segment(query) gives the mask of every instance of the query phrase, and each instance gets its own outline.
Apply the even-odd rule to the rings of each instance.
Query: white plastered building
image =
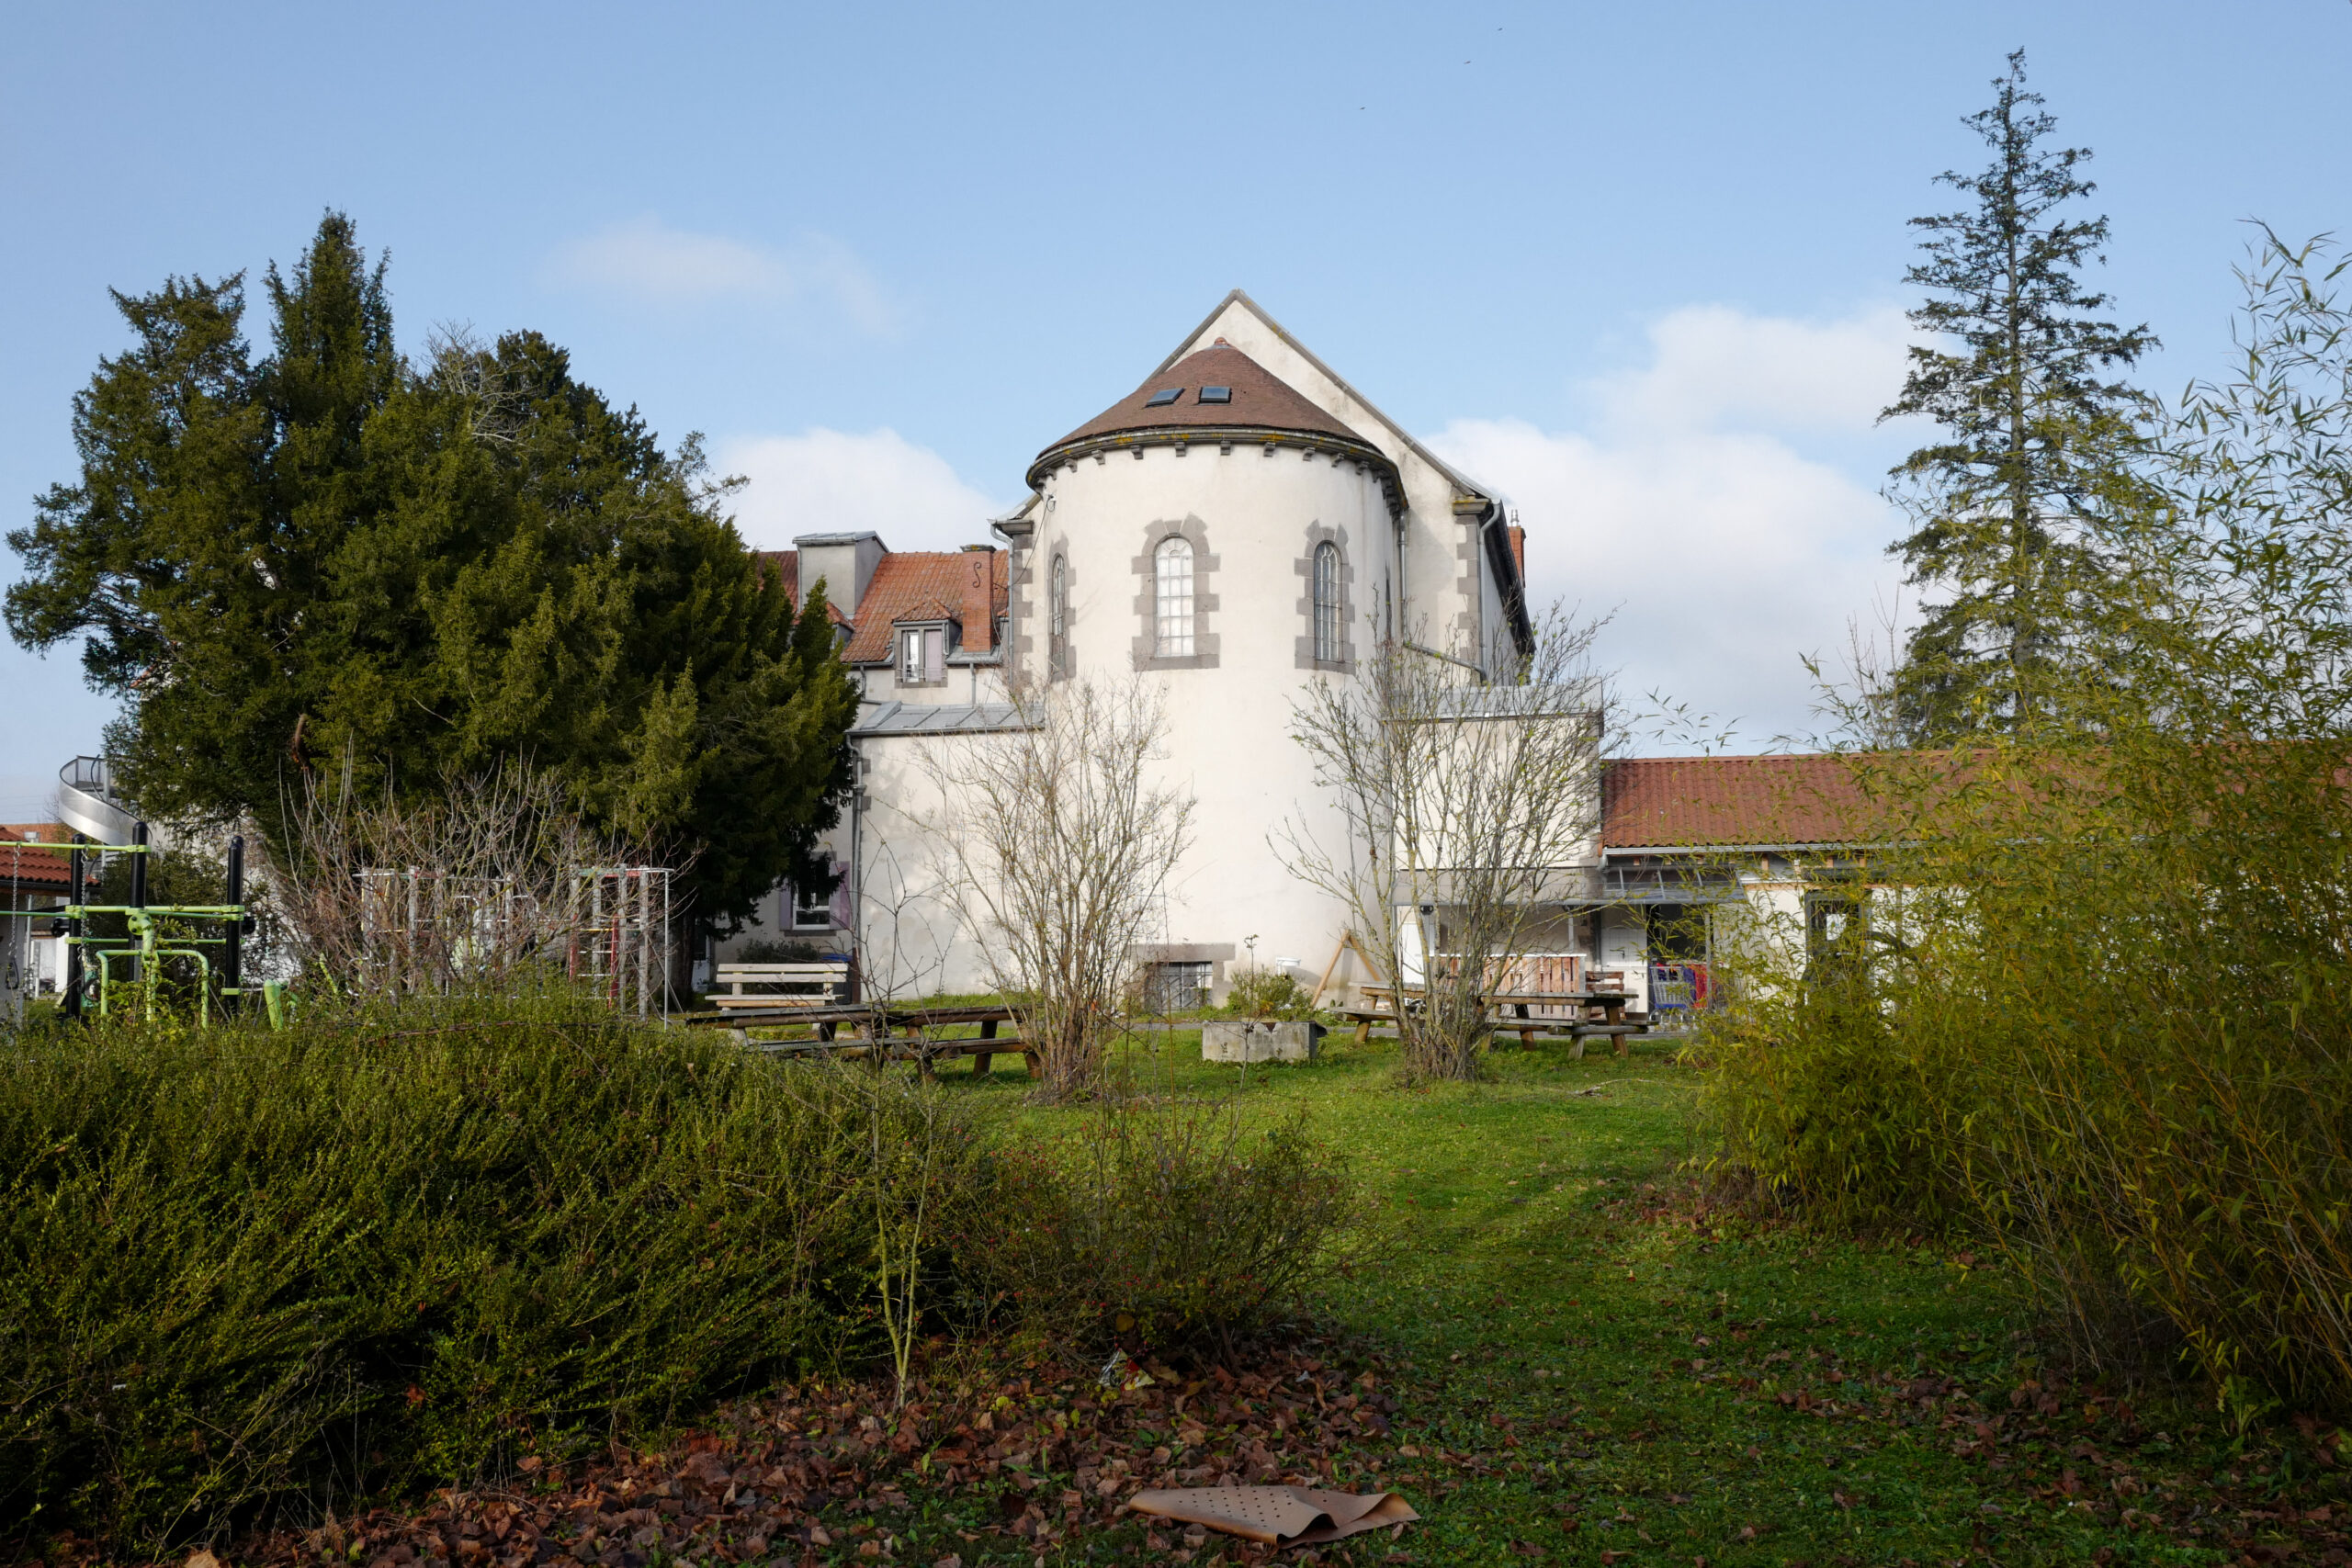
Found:
[[[931,830],[941,807],[925,760],[953,737],[1008,726],[1015,684],[1141,679],[1158,689],[1170,727],[1159,770],[1197,801],[1194,840],[1168,897],[1162,931],[1143,954],[1171,986],[1221,997],[1242,962],[1289,969],[1310,985],[1327,967],[1351,919],[1343,904],[1295,877],[1269,841],[1288,819],[1329,832],[1336,823],[1292,734],[1294,705],[1307,681],[1359,679],[1372,638],[1396,637],[1480,671],[1504,673],[1530,647],[1521,532],[1503,496],[1442,462],[1237,289],[1126,396],[1041,451],[1028,469],[1025,503],[989,524],[990,540],[957,552],[892,552],[873,534],[806,535],[773,563],[797,594],[821,579],[844,630],[843,657],[861,683],[858,790],[829,843],[841,885],[831,898],[800,899],[779,888],[753,937],[790,935],[857,957],[865,988],[902,995],[986,989],[986,970],[944,892],[945,860]]]

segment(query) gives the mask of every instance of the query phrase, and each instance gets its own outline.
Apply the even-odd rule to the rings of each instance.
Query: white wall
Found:
[[[1243,442],[1224,452],[1215,444],[1142,447],[1059,467],[1045,480],[1024,615],[1031,659],[1023,672],[1044,674],[1049,631],[1046,596],[1054,556],[1066,554],[1069,570],[1068,648],[1071,678],[1121,682],[1136,673],[1138,648],[1150,648],[1151,551],[1170,532],[1182,530],[1196,542],[1196,668],[1155,669],[1146,657],[1141,676],[1163,694],[1170,728],[1162,775],[1195,797],[1195,843],[1177,875],[1162,941],[1178,953],[1231,966],[1246,961],[1250,935],[1262,967],[1286,956],[1307,985],[1322,971],[1350,919],[1342,905],[1292,875],[1268,838],[1294,815],[1329,836],[1340,829],[1290,733],[1294,701],[1309,681],[1356,677],[1311,668],[1311,589],[1306,572],[1317,542],[1329,536],[1341,547],[1349,610],[1346,635],[1358,669],[1370,648],[1370,617],[1395,564],[1392,525],[1378,475],[1363,465]]]

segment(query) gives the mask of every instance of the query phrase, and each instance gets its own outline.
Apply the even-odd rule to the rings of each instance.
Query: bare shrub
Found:
[[[1317,784],[1340,813],[1337,839],[1294,817],[1272,835],[1272,847],[1297,876],[1344,902],[1376,965],[1400,983],[1420,967],[1427,996],[1399,1019],[1408,1075],[1463,1080],[1477,1077],[1489,1026],[1485,994],[1509,979],[1565,899],[1582,897],[1598,829],[1596,777],[1607,737],[1604,689],[1590,658],[1599,622],[1577,620],[1556,605],[1538,623],[1533,654],[1495,679],[1411,641],[1380,640],[1359,678],[1319,677],[1294,705],[1294,738],[1309,754]]]
[[[944,802],[934,830],[950,855],[955,902],[992,983],[1017,1010],[1023,1035],[1041,1059],[1044,1095],[1062,1099],[1091,1090],[1139,972],[1141,944],[1157,934],[1169,880],[1191,841],[1193,801],[1187,793],[1150,783],[1149,768],[1160,756],[1167,725],[1160,699],[1137,681],[1110,685],[1077,680],[1015,694],[1018,729],[958,738],[926,755],[924,764]]]
[[[266,875],[283,915],[292,963],[304,976],[346,996],[431,994],[503,989],[561,974],[593,977],[620,999],[644,1004],[666,988],[670,934],[666,874],[645,877],[623,845],[588,829],[554,777],[511,764],[493,773],[451,780],[440,795],[419,802],[361,803],[310,786],[268,852]]]

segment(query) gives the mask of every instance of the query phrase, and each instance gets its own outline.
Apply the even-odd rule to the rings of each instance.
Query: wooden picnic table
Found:
[[[1500,993],[1488,997],[1489,1004],[1509,1007],[1515,1010],[1515,1020],[1502,1021],[1506,1027],[1515,1021],[1522,1049],[1532,1047],[1533,1033],[1546,1021],[1531,1019],[1529,1010],[1532,1005],[1560,1006],[1598,1010],[1603,1016],[1599,1023],[1573,1019],[1563,1032],[1577,1043],[1577,1055],[1581,1055],[1584,1040],[1596,1036],[1613,1040],[1618,1056],[1628,1055],[1627,1036],[1648,1032],[1648,1019],[1629,1020],[1625,1013],[1634,998],[1623,990],[1586,990],[1556,993]]]
[[[1000,1026],[1015,1019],[1013,1009],[1001,1003],[928,1007],[918,1004],[855,1004],[817,1008],[795,1006],[687,1015],[687,1025],[726,1027],[744,1044],[773,1055],[837,1056],[875,1061],[915,1061],[924,1077],[932,1076],[933,1063],[944,1058],[971,1056],[974,1077],[989,1075],[996,1055],[1020,1054],[1034,1078],[1041,1068],[1035,1051],[1020,1037],[999,1034]],[[748,1031],[754,1027],[805,1024],[816,1031],[812,1039],[752,1042]],[[978,1025],[978,1035],[949,1037],[933,1034],[934,1030]],[[845,1024],[853,1031],[846,1039],[840,1032]]]
[[[1577,1043],[1577,1055],[1581,1057],[1584,1040],[1597,1036],[1614,1040],[1618,1055],[1627,1055],[1626,1037],[1649,1031],[1648,1019],[1628,1020],[1624,1013],[1634,998],[1622,990],[1584,990],[1569,992],[1493,992],[1481,996],[1483,1006],[1510,1013],[1497,1020],[1496,1032],[1516,1032],[1523,1048],[1531,1048],[1538,1032],[1563,1033]],[[1427,998],[1426,987],[1364,986],[1359,989],[1376,1005],[1371,1009],[1338,1010],[1358,1024],[1357,1043],[1367,1042],[1374,1023],[1395,1018],[1399,999],[1408,1006],[1415,998]],[[1573,1008],[1580,1014],[1598,1009],[1603,1017],[1597,1023],[1581,1017],[1563,1020],[1532,1018],[1531,1007]]]

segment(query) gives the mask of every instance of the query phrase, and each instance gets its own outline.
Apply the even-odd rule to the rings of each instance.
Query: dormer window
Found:
[[[916,626],[903,626],[899,629],[899,684],[905,685],[942,684],[946,679],[947,628],[944,624]]]

